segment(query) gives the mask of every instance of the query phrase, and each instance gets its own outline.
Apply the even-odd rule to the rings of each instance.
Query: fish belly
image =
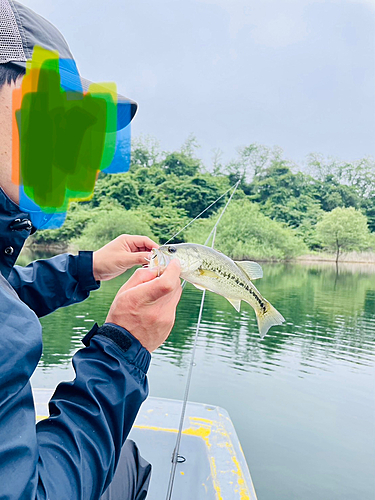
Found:
[[[249,280],[244,280],[241,276],[232,275],[228,278],[205,276],[197,272],[191,275],[181,276],[187,281],[199,287],[223,296],[228,299],[235,301],[240,301],[242,300],[248,302],[254,309],[256,311],[260,310],[260,304],[256,297],[260,297],[261,302],[266,302],[255,287],[252,284]]]

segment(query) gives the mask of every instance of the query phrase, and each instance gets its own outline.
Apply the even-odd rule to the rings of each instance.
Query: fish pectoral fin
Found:
[[[204,276],[214,278],[220,278],[220,275],[219,275],[213,271],[205,269],[200,269],[199,272],[200,276]]]
[[[197,289],[202,290],[207,290],[205,287],[192,283]]]
[[[225,297],[233,306],[237,311],[237,312],[241,312],[240,311],[241,300],[228,298],[229,297]]]
[[[263,277],[263,271],[261,266],[257,263],[253,261],[235,261],[235,264],[248,276],[250,280],[253,280],[258,279]]]

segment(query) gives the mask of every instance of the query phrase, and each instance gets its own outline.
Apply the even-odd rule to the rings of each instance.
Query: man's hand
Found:
[[[152,249],[160,246],[146,236],[136,236],[124,234],[118,237],[100,249],[93,253],[93,273],[96,281],[102,281],[109,280],[118,276],[135,265],[141,265],[146,263],[146,259]]]
[[[114,323],[127,329],[148,351],[152,352],[166,340],[174,324],[176,308],[181,296],[182,289],[179,277],[180,271],[180,264],[175,258],[170,263],[161,276],[157,278],[157,269],[138,269],[133,275],[121,288],[114,299],[105,322]]]

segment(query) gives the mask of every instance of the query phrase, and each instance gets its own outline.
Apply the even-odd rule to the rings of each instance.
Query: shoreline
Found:
[[[338,264],[360,264],[375,265],[375,252],[348,252],[339,258]],[[334,254],[322,253],[317,254],[309,254],[303,255],[293,260],[296,262],[316,263],[323,262],[332,262],[336,264],[336,258]]]
[[[307,254],[291,259],[279,260],[268,258],[254,258],[248,257],[240,260],[254,260],[258,262],[271,263],[281,263],[285,264],[292,263],[336,263],[336,258],[335,254],[323,253]],[[23,253],[44,253],[53,254],[69,252],[76,253],[79,249],[66,244],[53,244],[49,245],[28,245],[23,248]],[[338,264],[365,264],[375,266],[375,252],[348,252],[340,257]]]

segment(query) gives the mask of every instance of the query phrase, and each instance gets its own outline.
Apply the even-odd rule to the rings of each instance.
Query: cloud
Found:
[[[327,2],[326,0],[282,0],[284,1],[272,0],[252,1],[246,0],[198,0],[202,3],[218,6],[225,11],[230,20],[229,28],[231,37],[236,38],[242,30],[246,29],[251,32],[251,36],[254,42],[265,47],[282,48],[302,41],[309,36],[308,21],[308,16],[307,12],[308,8],[317,4],[338,4],[343,7],[352,4],[364,5],[375,11],[375,4],[374,0],[331,0]]]
[[[373,45],[375,0],[179,0],[138,0],[134,2],[113,1],[110,8],[98,0],[86,0],[76,3],[74,22],[64,0],[23,0],[62,29],[84,76],[94,81],[117,81],[119,92],[138,100],[140,108],[132,129],[134,133],[155,134],[161,141],[164,148],[176,148],[193,131],[203,145],[201,152],[206,160],[212,147],[221,147],[228,154],[241,144],[245,145],[252,141],[283,146],[289,157],[298,158],[314,150],[349,158],[374,153],[374,47]],[[92,33],[101,33],[101,37],[92,37]]]

